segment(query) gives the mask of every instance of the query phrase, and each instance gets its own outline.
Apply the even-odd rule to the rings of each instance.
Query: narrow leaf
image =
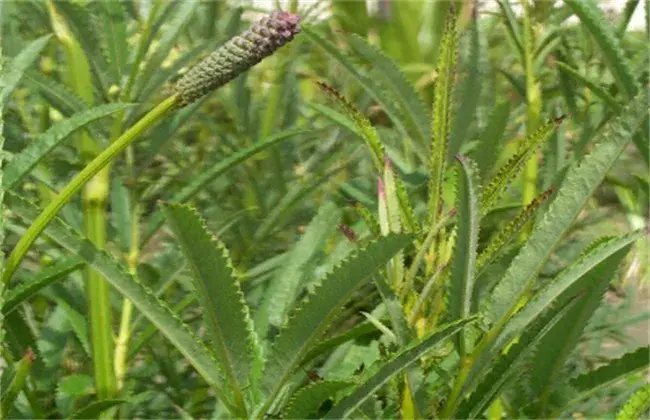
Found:
[[[51,34],[42,37],[32,42],[15,57],[8,66],[8,68],[3,70],[3,83],[2,90],[0,93],[0,103],[6,104],[11,95],[18,85],[26,70],[38,57],[40,53],[51,37]]]
[[[636,130],[648,113],[647,94],[639,94],[622,112],[620,116],[610,121],[602,130],[595,141],[596,145],[592,153],[586,156],[576,165],[570,169],[556,199],[551,204],[543,219],[537,224],[529,240],[509,267],[503,278],[496,287],[483,311],[490,320],[494,322],[508,313],[518,303],[519,299],[531,285],[545,262],[579,213],[586,202],[600,184]]]
[[[310,415],[314,414],[325,401],[332,398],[336,393],[352,386],[352,383],[344,381],[319,381],[305,387],[298,391],[289,403],[284,415],[285,419],[304,419],[311,418]]]
[[[369,378],[362,384],[354,389],[352,393],[344,398],[333,407],[325,416],[325,418],[335,418],[340,419],[349,417],[363,402],[392,378],[417,361],[436,345],[457,332],[474,319],[465,319],[448,324],[438,329],[401,352],[400,352],[389,361],[383,364],[376,373]]]
[[[256,344],[251,327],[248,307],[245,302],[238,279],[235,277],[226,248],[207,229],[204,221],[192,207],[174,204],[165,204],[162,208],[166,218],[179,242],[193,274],[194,283],[203,312],[203,316],[210,338],[214,345],[214,350],[223,368],[232,388],[240,392],[249,385]]]
[[[616,415],[616,420],[637,420],[643,418],[645,412],[647,417],[647,412],[650,407],[650,384],[647,384],[634,393]]]

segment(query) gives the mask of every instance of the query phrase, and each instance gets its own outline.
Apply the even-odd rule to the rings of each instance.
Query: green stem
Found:
[[[121,152],[141,134],[171,111],[177,105],[178,99],[175,95],[168,98],[159,104],[128,130],[86,166],[57,196],[43,211],[20,239],[6,262],[6,270],[3,277],[3,283],[6,285],[12,277],[30,247],[65,204],[91,179],[112,160],[115,156]]]

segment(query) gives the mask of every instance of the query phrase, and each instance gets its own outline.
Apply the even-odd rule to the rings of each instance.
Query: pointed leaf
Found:
[[[616,420],[640,420],[650,407],[650,384],[647,384],[635,392],[620,410],[617,414]]]
[[[338,313],[340,308],[350,297],[355,290],[366,282],[368,278],[381,268],[400,250],[413,240],[410,235],[393,235],[380,238],[342,263],[328,276],[321,283],[307,301],[298,308],[280,333],[271,350],[263,377],[262,385],[270,396],[264,408],[268,408],[290,376],[300,364],[307,353],[315,344]]]
[[[51,37],[51,34],[42,37],[34,41],[19,53],[3,71],[3,84],[2,89],[0,92],[0,103],[6,104],[29,66],[34,62]]]
[[[166,204],[161,207],[166,218],[179,242],[193,274],[194,283],[203,312],[203,318],[210,338],[214,346],[214,350],[230,382],[230,386],[240,391],[249,386],[256,343],[251,327],[248,307],[245,302],[239,281],[235,276],[225,246],[209,233],[203,220],[194,209],[188,206],[175,204]]]
[[[541,221],[537,224],[527,243],[513,261],[503,278],[496,287],[483,311],[493,323],[507,315],[518,302],[523,293],[531,286],[545,262],[579,213],[586,202],[600,184],[642,121],[646,118],[648,111],[646,91],[635,98],[618,117],[612,120],[605,126],[597,137],[596,146],[591,154],[584,157],[579,163],[570,169],[558,194]]]
[[[284,418],[289,419],[307,419],[318,410],[323,403],[334,396],[338,392],[350,387],[354,383],[343,381],[319,381],[305,387],[298,391],[289,403],[287,408],[284,414]]]
[[[325,416],[325,418],[347,418],[368,398],[392,378],[417,361],[425,354],[435,346],[461,329],[467,324],[473,321],[473,319],[465,319],[448,324],[438,329],[401,352],[382,365],[377,372],[360,385],[349,395],[344,398],[333,407]]]

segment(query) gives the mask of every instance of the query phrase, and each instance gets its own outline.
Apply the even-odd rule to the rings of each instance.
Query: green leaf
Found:
[[[154,296],[152,292],[127,272],[126,268],[119,264],[107,252],[96,249],[89,241],[82,238],[56,217],[45,230],[45,234],[72,253],[79,256],[90,266],[99,273],[120,293],[131,301],[137,309],[155,325],[192,365],[203,378],[208,382],[222,402],[231,408],[232,412],[238,412],[229,404],[221,387],[217,363],[207,348],[179,318],[173,314],[166,304]],[[7,196],[10,208],[26,223],[32,223],[40,213],[40,209],[16,195],[9,192]]]
[[[80,258],[75,256],[60,261],[50,267],[45,268],[33,278],[7,291],[3,297],[4,302],[2,303],[1,310],[3,316],[7,315],[17,308],[24,302],[49,285],[65,277],[69,274],[81,268],[84,264]]]
[[[470,159],[457,154],[456,159],[460,163],[461,171],[456,207],[458,211],[458,219],[456,240],[452,257],[451,274],[449,281],[448,312],[449,310],[450,322],[468,318],[472,311],[472,301],[476,271],[476,255],[478,242],[480,215],[477,170],[475,165]],[[466,354],[472,348],[469,339],[461,329],[456,339],[456,345],[462,359]]]
[[[229,156],[210,167],[204,170],[179,191],[166,201],[172,203],[184,202],[188,200],[203,189],[206,185],[228,170],[255,154],[260,152],[271,146],[289,138],[295,135],[306,133],[304,130],[292,130],[277,134],[254,144]],[[145,244],[160,227],[164,221],[163,214],[159,211],[151,215],[146,233],[143,240]]]
[[[426,144],[430,136],[430,131],[429,118],[425,107],[420,96],[409,83],[394,61],[377,48],[373,46],[356,34],[347,37],[348,41],[354,49],[368,61],[391,89],[394,95],[394,99],[399,103],[404,111],[403,113],[406,127],[413,138],[422,145]]]
[[[650,350],[649,346],[639,348],[632,352],[627,353],[618,359],[612,360],[608,363],[592,371],[583,374],[570,380],[568,383],[582,394],[574,400],[580,400],[594,394],[597,391],[636,372],[647,369],[650,364],[650,360],[649,356]]]
[[[397,252],[411,242],[412,235],[392,235],[383,237],[369,245],[342,263],[328,276],[323,280],[306,302],[296,309],[275,342],[267,358],[266,368],[263,374],[262,386],[269,396],[262,413],[268,408],[289,378],[301,363],[305,356],[325,331],[334,318],[338,315],[340,308],[365,281],[388,262]]]
[[[368,398],[392,378],[417,361],[436,345],[457,332],[467,324],[474,321],[471,319],[465,319],[448,324],[431,333],[427,336],[401,351],[395,356],[381,366],[376,373],[369,378],[362,384],[355,388],[353,392],[337,403],[325,416],[325,418],[347,418]]]
[[[475,152],[469,153],[480,169],[482,178],[486,180],[498,158],[502,143],[501,142],[509,119],[511,107],[509,102],[505,101],[498,104],[494,107],[488,118],[488,124],[480,135],[479,140],[480,145]]]
[[[301,294],[304,285],[303,281],[306,275],[313,274],[304,270],[309,267],[308,263],[315,257],[325,241],[337,227],[342,213],[334,203],[325,203],[319,210],[317,214],[307,227],[304,234],[293,248],[285,262],[271,281],[265,292],[265,301],[258,311],[258,315],[267,319],[255,323],[257,331],[265,332],[258,328],[268,322],[278,327],[285,323],[287,314],[292,307],[296,298]]]
[[[569,170],[556,198],[549,207],[542,220],[537,224],[528,241],[514,260],[482,309],[490,321],[495,322],[504,316],[508,317],[523,295],[532,285],[542,267],[579,213],[586,202],[600,184],[636,130],[648,113],[647,94],[643,93],[632,100],[622,112],[620,116],[610,121],[600,132],[595,141],[596,145],[591,154],[587,155]]]
[[[102,413],[111,408],[118,406],[127,402],[126,400],[114,399],[106,399],[99,401],[95,401],[76,411],[70,415],[70,419],[83,419],[100,418]]]
[[[524,51],[523,42],[521,38],[522,31],[519,25],[518,20],[511,6],[511,2],[506,0],[498,0],[497,2],[503,14],[503,20],[506,27],[507,33],[522,57],[524,56]]]
[[[577,70],[562,62],[556,61],[555,63],[561,71],[572,76],[577,81],[589,89],[607,105],[611,107],[616,112],[620,111],[621,107],[619,103],[604,89],[600,87],[597,83],[590,80],[578,72]]]
[[[435,226],[443,206],[443,179],[446,168],[446,164],[451,118],[450,119],[452,96],[458,51],[458,36],[457,21],[455,13],[449,12],[446,19],[446,23],[437,63],[437,77],[434,92],[433,109],[432,116],[433,120],[431,131],[432,135],[429,164],[429,200],[428,209],[431,219],[431,224]]]
[[[587,324],[600,304],[601,299],[615,275],[621,262],[630,249],[631,243],[601,262],[581,279],[581,282],[588,283],[575,305],[573,305],[563,317],[545,336],[541,341],[532,361],[533,366],[530,385],[533,391],[540,398],[538,412],[539,417],[547,416],[547,409],[552,388],[558,380],[563,381],[564,364],[571,353],[575,348]]]
[[[479,256],[476,263],[477,267],[477,271],[480,275],[489,264],[499,257],[508,244],[515,238],[517,234],[526,223],[535,213],[540,207],[554,192],[556,188],[550,188],[542,193],[523,209],[504,227],[497,232],[490,240]]]
[[[46,156],[72,133],[94,121],[114,113],[118,111],[126,109],[132,105],[126,104],[105,104],[93,108],[82,111],[74,115],[51,126],[46,132],[39,135],[23,150],[14,156],[12,160],[6,165],[5,174],[3,181],[3,187],[7,189],[12,189]]]
[[[37,59],[42,50],[53,35],[49,34],[34,41],[24,49],[14,58],[6,69],[3,69],[3,78],[2,89],[0,93],[0,103],[5,104],[7,103],[13,92],[15,90],[28,67]]]
[[[225,246],[215,238],[207,229],[204,221],[193,208],[184,205],[172,204],[165,204],[162,208],[166,218],[179,242],[193,274],[194,283],[203,312],[203,318],[210,338],[213,343],[213,348],[233,390],[238,393],[249,386],[254,356],[259,350],[252,330],[248,307],[245,302],[238,279],[234,275],[231,263]]]
[[[3,390],[1,401],[1,405],[0,416],[3,418],[9,418],[9,415],[14,402],[26,385],[28,376],[35,359],[35,355],[29,348],[21,359],[20,359],[15,367],[15,373],[11,382],[7,390]]]
[[[555,130],[557,126],[563,119],[563,117],[548,122],[542,126],[524,140],[522,148],[513,156],[509,159],[497,170],[495,175],[482,191],[481,208],[484,215],[495,206],[511,182],[524,171],[526,164],[534,153],[538,151],[540,147],[550,136]]]
[[[102,8],[103,16],[101,23],[103,37],[106,47],[105,51],[113,82],[119,85],[125,71],[129,54],[129,45],[127,41],[127,20],[125,11],[122,2],[109,1],[97,3]]]
[[[57,109],[65,116],[70,116],[78,112],[88,109],[90,105],[65,86],[37,72],[27,72],[25,75],[25,84],[36,92],[40,92],[53,107]]]
[[[333,397],[338,392],[348,388],[354,384],[346,381],[318,381],[307,386],[298,391],[289,403],[287,408],[284,414],[284,418],[289,419],[303,419],[312,418],[310,415],[314,414],[324,402]]]
[[[566,0],[566,3],[578,17],[582,23],[594,38],[601,50],[605,61],[613,75],[620,89],[625,93],[627,98],[630,99],[636,95],[638,88],[633,74],[627,59],[624,54],[624,50],[620,44],[611,27],[607,22],[603,12],[598,5],[586,0]]]
[[[463,401],[454,416],[455,418],[471,419],[478,418],[500,394],[504,387],[517,382],[517,377],[521,378],[522,374],[525,370],[522,365],[530,353],[536,348],[538,344],[567,312],[576,301],[572,300],[548,309],[543,316],[539,317],[526,328],[513,346],[509,348],[507,352],[500,354],[497,360],[490,363],[490,370],[480,381],[471,396]]]
[[[594,286],[594,276],[588,274],[596,269],[600,270],[599,266],[613,256],[630,246],[642,236],[642,232],[635,232],[619,238],[613,238],[601,243],[587,252],[534,295],[524,308],[513,317],[505,327],[498,340],[496,347],[499,348],[518,334],[526,330],[531,323],[550,307],[568,299]]]
[[[642,419],[645,413],[647,419],[647,412],[650,407],[650,384],[646,384],[633,394],[616,415],[616,420],[637,420]]]
[[[381,105],[383,109],[395,125],[399,132],[405,137],[409,136],[408,131],[404,125],[402,116],[399,110],[396,106],[393,98],[389,97],[378,84],[371,78],[357,71],[357,67],[350,58],[341,53],[340,48],[327,40],[322,36],[313,31],[312,29],[302,26],[303,33],[315,44],[322,48],[347,71],[355,78],[369,95]]]

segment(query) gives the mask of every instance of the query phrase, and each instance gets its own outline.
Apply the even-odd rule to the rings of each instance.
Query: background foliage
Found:
[[[32,245],[16,272],[4,271],[2,289],[2,418],[78,417],[170,418],[241,417],[497,418],[566,416],[640,418],[648,415],[648,190],[648,88],[650,63],[648,1],[628,0],[621,15],[606,15],[590,0],[568,0],[560,2],[499,2],[490,10],[471,1],[387,2],[315,1],[285,6],[300,15],[303,32],[276,53],[214,93],[153,123],[75,195]],[[2,32],[2,209],[0,230],[3,256],[10,255],[33,221],[80,170],[174,92],[174,82],[201,59],[257,20],[262,13],[249,4],[211,1],[28,1],[1,2]],[[646,27],[630,31],[630,16],[645,3]]]

